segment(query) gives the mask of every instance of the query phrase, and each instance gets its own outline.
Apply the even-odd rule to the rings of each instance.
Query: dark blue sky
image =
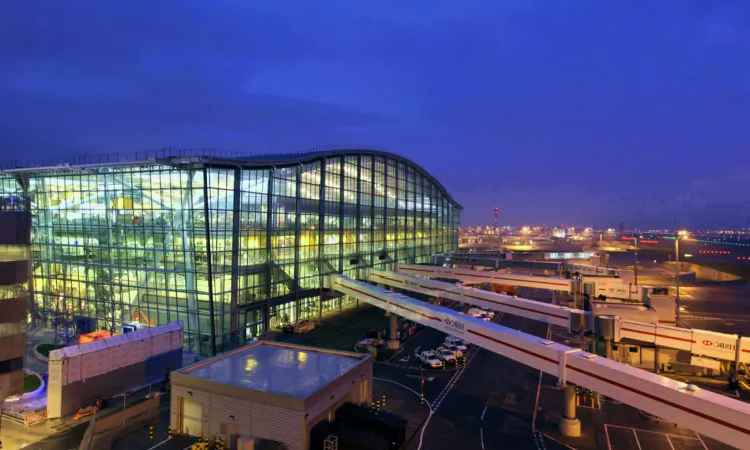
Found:
[[[501,208],[501,222],[520,225],[535,222],[636,226],[656,224],[655,213],[722,204],[729,215],[750,197],[750,1],[680,0],[635,1],[567,0],[410,1],[402,2],[334,0],[124,1],[4,1],[0,21],[0,143],[2,159],[144,150],[167,146],[219,148],[229,150],[282,152],[329,144],[363,144],[384,147],[416,160],[439,178],[465,207],[463,224],[490,223],[495,204]]]

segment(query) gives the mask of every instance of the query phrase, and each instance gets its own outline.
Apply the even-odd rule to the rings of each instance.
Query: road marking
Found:
[[[168,438],[164,440],[149,448],[148,450],[152,450],[157,448],[158,447],[162,445],[170,440],[170,438]],[[187,447],[190,448],[190,447],[191,446]]]
[[[669,436],[666,436],[666,438],[672,450],[676,450],[675,449],[671,441]]]
[[[656,434],[673,437],[691,440],[701,440],[697,437],[693,437],[673,434],[660,432],[656,431],[637,428],[623,426],[611,424],[604,424],[605,428],[608,427],[623,429],[628,430],[632,430],[635,432],[640,432]]]
[[[693,430],[693,431],[698,439],[701,443],[705,450],[708,450],[708,448],[705,443],[702,439],[698,433]]]
[[[417,450],[421,450],[423,442],[423,437],[431,418],[442,402],[456,383],[460,378],[471,360],[467,352],[466,360],[464,366],[456,371],[456,372],[445,387],[435,399],[434,402],[434,407],[430,405],[431,412],[424,424],[420,436],[420,441]],[[476,350],[472,353],[472,355],[479,351],[475,345]],[[426,404],[427,400],[425,400]]]
[[[637,445],[639,450],[642,450],[642,446],[641,448],[638,438],[637,433],[634,428],[632,431],[633,431],[636,442]]]
[[[405,347],[400,347],[402,348],[387,360],[385,361],[388,362],[389,362],[401,353],[403,352],[404,348]],[[407,356],[406,359],[408,361],[409,356]],[[403,361],[403,358],[400,360]]]
[[[607,425],[605,424],[604,428],[607,444],[607,446],[608,450],[612,450],[611,448],[610,437],[609,437]]]
[[[481,420],[484,420],[485,415],[488,408],[488,404],[487,406],[486,404],[481,415]]]
[[[417,450],[421,450],[423,442],[424,433],[434,413],[434,410],[431,404],[428,400],[424,399],[424,401],[430,411],[428,417],[425,422],[423,426],[420,434],[420,438]],[[419,397],[422,396],[414,390],[403,384],[395,381],[383,378],[376,377],[372,377],[373,380],[378,380],[388,382],[399,386],[404,388],[413,393]]]
[[[483,437],[483,430],[484,429],[480,428],[480,441],[482,450],[484,450],[485,449]]]
[[[419,375],[407,374],[408,375],[404,375],[408,378],[413,378],[420,379],[423,377]],[[425,377],[423,378],[427,381],[433,381],[434,379],[434,377]]]
[[[405,357],[400,359],[399,361],[404,362],[408,362],[410,358],[410,355],[408,355]]]

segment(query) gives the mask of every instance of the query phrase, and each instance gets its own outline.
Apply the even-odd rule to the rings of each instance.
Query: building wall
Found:
[[[369,358],[303,402],[305,407],[293,410],[296,402],[292,399],[285,399],[274,405],[251,400],[239,395],[223,395],[205,383],[205,390],[199,387],[201,383],[194,379],[186,380],[182,377],[173,376],[171,391],[170,425],[175,432],[181,433],[179,415],[181,398],[199,402],[203,405],[203,434],[209,437],[225,436],[223,423],[236,425],[238,435],[272,440],[286,444],[289,450],[309,448],[309,433],[311,428],[320,421],[333,418],[336,409],[346,402],[362,403],[369,404],[372,399],[372,363]],[[220,390],[232,390],[231,386],[221,385]]]
[[[239,436],[247,436],[272,440],[283,443],[287,446],[288,450],[303,450],[305,429],[304,420],[304,411],[293,410],[254,402],[229,396],[206,392],[190,387],[179,386],[173,382],[171,390],[171,400],[170,425],[175,432],[180,433],[179,406],[180,399],[186,398],[191,400],[200,402],[203,406],[203,434],[208,437],[218,437],[222,432],[222,422],[236,425]]]
[[[29,273],[29,258],[30,214],[28,210],[29,203],[20,197],[6,195],[0,189],[0,391],[3,397],[8,397],[23,394],[24,362],[26,354],[28,305],[29,301],[28,287]]]
[[[168,367],[178,368],[182,366],[183,349],[178,349],[153,356],[139,363],[127,366],[90,378],[61,386],[53,383],[48,384],[47,399],[47,418],[58,418],[74,413],[81,408],[93,404],[96,398],[107,398],[131,390],[137,386],[143,385],[162,376],[166,377]]]
[[[431,179],[403,160],[384,156],[359,154],[323,157],[310,163],[274,168],[241,169],[235,164],[190,169],[156,165],[97,167],[95,171],[61,170],[29,172],[23,186],[11,175],[0,175],[0,189],[29,195],[34,206],[33,225],[34,268],[32,273],[34,300],[44,324],[74,323],[76,316],[95,317],[99,329],[118,328],[123,322],[148,321],[152,326],[181,319],[185,325],[186,350],[207,355],[230,350],[269,329],[341,308],[353,300],[346,297],[321,298],[323,275],[338,272],[357,279],[362,267],[388,267],[395,262],[429,262],[429,255],[455,250],[458,238],[459,207]]]

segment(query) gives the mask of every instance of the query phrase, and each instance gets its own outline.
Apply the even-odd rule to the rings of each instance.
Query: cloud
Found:
[[[0,16],[0,139],[3,152],[32,157],[58,153],[102,153],[174,146],[222,148],[241,151],[287,151],[332,143],[351,142],[387,147],[425,165],[465,207],[465,220],[484,218],[489,203],[501,202],[505,212],[512,203],[519,214],[600,217],[633,214],[670,205],[681,193],[695,200],[715,198],[725,187],[719,162],[750,163],[745,147],[749,139],[750,97],[746,85],[750,70],[742,46],[747,40],[747,6],[717,7],[702,0],[651,2],[647,6],[608,2],[563,2],[551,0],[470,0],[466,2],[414,0],[385,6],[380,2],[286,0],[282,2],[167,0],[147,5],[130,1],[43,1],[6,3]]]

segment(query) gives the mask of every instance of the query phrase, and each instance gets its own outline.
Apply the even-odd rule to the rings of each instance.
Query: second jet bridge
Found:
[[[368,279],[372,282],[433,296],[440,297],[464,303],[469,303],[486,309],[525,317],[529,319],[566,327],[573,332],[589,331],[590,327],[588,323],[587,315],[584,311],[515,297],[474,288],[452,284],[415,276],[376,269],[370,269]]]
[[[398,264],[394,271],[422,277],[433,278],[453,279],[471,283],[486,283],[505,284],[515,286],[559,291],[570,292],[574,292],[576,280],[548,278],[550,277],[493,272],[480,271],[465,269],[453,269],[430,266],[406,264]]]

